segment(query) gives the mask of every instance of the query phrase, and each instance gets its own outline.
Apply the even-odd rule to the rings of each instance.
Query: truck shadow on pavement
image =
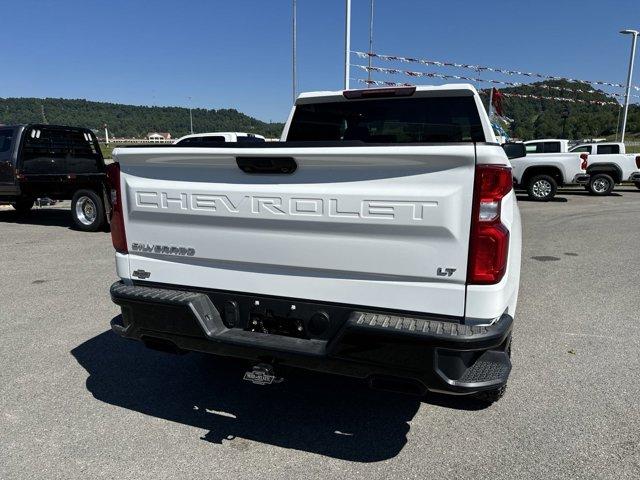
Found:
[[[119,338],[109,330],[72,349],[71,353],[89,375],[85,386],[95,398],[106,403],[208,431],[201,439],[218,444],[227,443],[240,449],[249,449],[251,444],[243,439],[359,462],[375,462],[395,457],[407,442],[409,424],[421,405],[421,398],[371,390],[360,382],[335,376],[289,370],[282,374],[285,378],[284,383],[268,386],[257,386],[241,380],[247,365],[242,362],[195,353],[179,356],[148,350],[140,343]],[[482,408],[472,402],[434,396],[428,402],[449,407],[468,409]]]
[[[598,197],[593,195],[589,192],[582,189],[558,189],[556,196],[547,203],[565,203],[569,200],[563,196],[578,197],[592,197],[597,199]],[[516,190],[516,199],[521,202],[527,202],[538,203],[538,201],[530,199],[524,191]],[[622,197],[622,194],[615,191],[609,194],[610,197]],[[617,191],[628,192],[632,189],[626,189],[616,188]]]
[[[30,225],[49,226],[65,227],[69,229],[73,229],[73,222],[69,208],[62,209],[48,208],[46,209],[35,209],[25,214],[20,214],[12,209],[4,210],[0,210],[0,223],[9,223]]]
[[[518,193],[516,196],[518,202],[544,203],[564,203],[568,202],[567,198],[559,197],[557,196],[547,202],[540,202],[536,200],[529,198],[526,194],[522,194]]]
[[[591,197],[595,199],[602,198],[592,194],[584,190],[575,189],[571,190],[567,189],[567,190],[558,191],[558,195],[565,195],[576,196]],[[615,191],[613,191],[604,197],[621,197],[622,195]]]

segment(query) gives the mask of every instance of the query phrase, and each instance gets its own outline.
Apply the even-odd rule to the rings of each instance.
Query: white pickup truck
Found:
[[[542,140],[525,142],[526,156],[512,160],[513,176],[516,185],[526,190],[530,199],[538,201],[548,201],[555,197],[558,186],[586,185],[589,180],[588,169],[588,153],[562,153],[558,142],[568,142],[561,140]]]
[[[518,294],[521,250],[521,225],[508,157],[496,141],[478,93],[472,85],[460,84],[435,87],[408,87],[309,93],[299,96],[284,129],[282,142],[260,145],[224,143],[219,147],[136,147],[116,149],[108,174],[113,202],[111,229],[119,281],[111,286],[111,299],[122,308],[122,314],[111,321],[113,331],[124,337],[141,340],[149,347],[169,351],[199,351],[249,360],[255,365],[244,378],[258,384],[276,382],[279,364],[365,379],[374,387],[416,392],[434,391],[474,395],[490,403],[503,395],[510,370],[511,335]]]
[[[261,143],[266,141],[264,136],[256,134],[243,132],[208,132],[206,133],[189,134],[179,138],[174,143],[175,145],[188,146],[206,146],[210,144],[215,146],[217,143],[236,142],[248,142]]]
[[[589,158],[587,171],[590,180],[584,185],[586,189],[595,195],[609,195],[613,190],[615,185],[627,181],[635,183],[640,189],[640,155],[630,154],[625,154],[625,147],[624,143],[609,142],[585,143],[570,147],[568,140],[556,139],[543,139],[525,142],[527,150],[527,156],[533,158],[541,154],[545,157],[560,157],[566,153],[588,154]]]
[[[595,195],[609,195],[613,190],[615,185],[626,181],[633,182],[640,190],[640,154],[626,154],[625,143],[617,142],[599,142],[597,143],[583,143],[570,148],[568,152],[585,152],[590,155],[590,159],[588,171],[590,175],[590,181],[587,186],[588,190]]]

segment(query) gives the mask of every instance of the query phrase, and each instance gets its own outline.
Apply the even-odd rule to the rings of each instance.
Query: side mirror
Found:
[[[507,142],[501,145],[506,154],[509,160],[526,156],[526,148],[524,143]]]

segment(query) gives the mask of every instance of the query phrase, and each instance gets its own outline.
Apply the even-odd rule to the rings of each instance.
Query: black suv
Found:
[[[97,231],[105,225],[107,203],[105,184],[105,163],[97,139],[91,130],[82,128],[62,126],[30,124],[15,126],[0,126],[0,203],[11,203],[19,213],[27,213],[33,206],[36,198],[47,197],[56,200],[72,200],[71,212],[73,220],[78,229],[86,231]]]

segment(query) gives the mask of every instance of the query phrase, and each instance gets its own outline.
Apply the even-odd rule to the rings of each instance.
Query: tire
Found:
[[[34,198],[19,198],[16,202],[12,203],[12,207],[20,214],[25,214],[33,208],[34,204]]]
[[[72,217],[75,225],[79,230],[93,232],[101,229],[105,222],[105,210],[103,202],[100,196],[94,190],[79,190],[74,195],[72,199],[71,208]]]
[[[609,174],[600,173],[591,176],[588,184],[590,193],[597,196],[603,196],[610,195],[614,188],[615,184],[613,179]]]
[[[536,175],[529,180],[527,187],[527,191],[529,198],[535,201],[549,201],[555,196],[557,189],[557,184],[555,179],[551,176],[542,174],[543,175]]]
[[[475,393],[474,397],[477,401],[488,404],[492,404],[496,402],[502,398],[506,392],[507,386],[506,384],[496,389],[483,391]]]

